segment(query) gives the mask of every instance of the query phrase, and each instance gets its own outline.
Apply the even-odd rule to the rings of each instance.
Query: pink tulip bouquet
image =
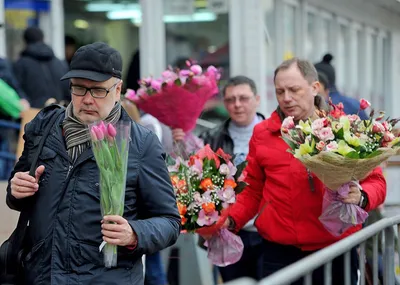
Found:
[[[400,137],[396,137],[392,131],[399,119],[384,119],[384,112],[380,112],[379,116],[374,117],[374,110],[372,110],[367,120],[361,120],[358,114],[343,114],[343,104],[334,105],[330,100],[330,112],[319,111],[316,119],[301,120],[296,124],[292,117],[288,117],[283,121],[281,129],[282,137],[290,147],[289,151],[311,172],[315,174],[326,186],[322,213],[320,220],[328,231],[336,236],[340,235],[350,227],[364,222],[368,215],[364,210],[355,205],[342,203],[340,197],[346,197],[349,191],[349,186],[353,183],[357,185],[359,181],[363,179],[376,167],[398,152],[400,148]],[[371,105],[367,100],[361,99],[359,110],[363,110]]]
[[[163,72],[161,78],[155,79],[151,77],[144,78],[139,81],[140,87],[137,91],[129,90],[124,98],[134,102],[142,110],[157,118],[159,121],[173,129],[179,128],[186,132],[195,128],[197,119],[201,113],[207,100],[218,93],[218,88],[217,83],[220,78],[220,72],[213,66],[208,67],[206,71],[203,71],[202,67],[187,61],[187,69],[175,69],[169,68]]]
[[[111,215],[117,215],[122,216],[124,211],[125,188],[126,182],[128,156],[130,136],[130,122],[121,122],[116,125],[106,124],[102,121],[99,123],[90,125],[89,127],[91,138],[92,148],[100,174],[100,203],[102,216]],[[104,242],[100,245],[100,249],[104,253],[104,263],[107,268],[113,267],[117,265],[117,246],[108,244]]]

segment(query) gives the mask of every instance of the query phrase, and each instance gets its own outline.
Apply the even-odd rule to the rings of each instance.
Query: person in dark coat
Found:
[[[44,107],[47,100],[53,98],[58,102],[71,100],[71,96],[69,90],[68,82],[60,82],[59,78],[68,71],[68,67],[66,63],[56,58],[52,49],[43,42],[44,37],[42,32],[39,28],[33,27],[28,27],[24,33],[24,40],[26,44],[26,49],[22,51],[20,59],[14,65],[14,71],[17,79],[26,95],[28,100],[33,108],[40,108]]]
[[[157,136],[147,129],[133,122],[120,104],[122,61],[120,53],[104,43],[96,43],[80,47],[71,61],[71,70],[61,79],[70,79],[71,85],[72,101],[54,124],[40,154],[35,177],[29,176],[28,172],[43,131],[52,116],[56,113],[57,105],[46,107],[26,126],[24,138],[25,142],[23,153],[12,173],[7,189],[7,206],[18,211],[28,210],[32,212],[27,235],[27,254],[24,259],[24,271],[25,284],[94,284],[143,285],[143,276],[142,255],[154,253],[174,244],[180,234],[180,217],[177,209],[175,197],[165,162],[165,155]],[[131,121],[131,140],[129,150],[124,212],[123,216],[102,216],[100,206],[99,171],[93,154],[87,129],[88,125],[99,120],[114,124],[121,121]],[[99,250],[99,246],[103,241],[118,246],[117,267],[105,268],[102,254]]]
[[[360,118],[364,120],[368,118],[365,112],[359,110],[360,105],[359,101],[354,98],[349,97],[344,95],[339,92],[336,86],[336,77],[335,70],[331,63],[333,59],[333,55],[329,54],[324,55],[323,59],[319,63],[315,64],[315,67],[318,72],[326,77],[328,81],[329,87],[329,96],[334,104],[343,103],[344,107],[344,112],[347,114],[359,114]]]

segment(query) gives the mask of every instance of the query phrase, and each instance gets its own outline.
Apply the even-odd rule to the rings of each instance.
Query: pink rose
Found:
[[[384,141],[389,142],[390,142],[395,139],[395,135],[392,133],[388,131],[387,130],[384,134]]]
[[[333,140],[335,138],[331,128],[329,127],[325,127],[318,131],[318,133],[316,134],[319,139],[325,142],[329,140]]]
[[[294,128],[295,126],[294,119],[293,121],[294,117],[293,116],[290,116],[286,117],[282,123],[282,129],[284,129],[289,130]]]
[[[218,221],[219,217],[217,210],[216,212],[215,210],[210,213],[206,213],[203,209],[199,212],[198,216],[197,223],[199,226],[209,226],[213,224]]]
[[[146,95],[146,89],[142,88],[140,88],[137,90],[137,94],[138,96],[142,96]]]
[[[179,73],[179,77],[188,77],[193,73],[189,70],[188,70],[184,69],[186,70],[181,70]]]
[[[190,69],[193,73],[195,75],[200,75],[202,73],[202,69],[200,65],[192,65],[190,68]]]
[[[372,130],[373,133],[383,133],[385,132],[385,128],[384,127],[381,123],[377,122],[374,122]]]
[[[343,111],[344,110],[344,106],[342,102],[341,102],[336,105],[339,110]]]
[[[151,82],[151,86],[154,90],[159,91],[161,88],[161,84],[162,84],[160,80],[152,80]]]
[[[327,145],[326,146],[326,150],[328,151],[332,151],[337,149],[338,147],[338,145],[336,141],[332,141]]]
[[[326,126],[325,123],[326,125],[326,118],[319,118],[321,119],[317,119],[312,122],[311,127],[314,132],[316,132],[320,130]]]
[[[209,66],[207,69],[207,73],[211,76],[214,77],[215,80],[219,80],[221,76],[220,71],[219,73],[218,69],[213,66]]]
[[[174,80],[178,78],[176,77],[178,77],[176,73],[170,70],[166,70],[162,73],[162,77],[167,80]]]
[[[125,96],[125,98],[132,101],[134,100],[136,96],[136,92],[135,91],[131,89],[127,89]]]
[[[352,115],[348,115],[348,118],[351,123],[355,122],[361,119],[360,118],[358,115],[354,114]]]
[[[391,126],[389,122],[386,121],[385,120],[382,124],[385,130],[386,131],[390,131],[391,130]]]
[[[317,143],[316,148],[320,151],[321,151],[325,148],[326,144],[324,141],[321,141]]]
[[[371,103],[368,101],[364,99],[361,99],[360,102],[360,109],[363,110],[364,110],[370,106],[371,106]]]

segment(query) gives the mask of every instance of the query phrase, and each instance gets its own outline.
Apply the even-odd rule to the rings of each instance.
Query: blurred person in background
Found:
[[[337,104],[342,102],[344,106],[344,112],[347,114],[357,114],[359,110],[359,102],[357,99],[346,96],[341,94],[338,90],[336,86],[336,75],[335,70],[331,63],[333,56],[328,53],[323,56],[322,61],[314,65],[316,69],[320,74],[322,73],[328,79],[329,95],[331,97],[333,104]],[[359,114],[360,118],[364,120],[368,118],[364,111],[360,111]]]
[[[4,58],[0,58],[0,78],[6,85],[3,86],[6,90],[0,90],[0,92],[5,92],[2,94],[7,94],[7,88],[12,88],[18,95],[20,99],[20,103],[22,107],[22,112],[30,108],[30,104],[26,99],[26,95],[20,87],[18,82],[15,77],[12,70],[11,64]],[[11,147],[16,145],[18,136],[18,130],[4,127],[0,127],[0,151],[4,152],[13,153],[15,150]],[[6,180],[9,176],[15,162],[13,159],[0,158],[0,180]],[[0,110],[0,120],[11,121],[9,122],[16,121],[6,113]]]
[[[234,164],[237,165],[244,161],[249,151],[249,142],[252,135],[254,127],[265,119],[263,115],[256,112],[260,101],[255,82],[251,79],[245,76],[237,76],[229,79],[222,92],[223,101],[230,118],[215,128],[205,132],[200,135],[205,144],[209,144],[213,151],[217,151],[220,147],[226,153],[234,156]],[[262,264],[263,260],[262,241],[262,237],[258,234],[257,230],[254,226],[254,219],[251,219],[238,233],[244,244],[244,251],[242,257],[237,263],[224,267],[219,267],[219,271],[224,282],[226,282],[243,277],[249,277],[259,281],[262,277]]]
[[[319,95],[320,85],[317,72],[311,62],[295,58],[283,62],[274,72],[274,81],[278,106],[268,119],[256,125],[249,143],[249,153],[247,157],[248,162],[245,181],[249,184],[237,197],[237,201],[231,208],[225,226],[232,231],[237,232],[250,220],[257,214],[255,225],[263,240],[263,277],[268,276],[289,265],[360,230],[362,225],[351,227],[339,237],[334,236],[326,230],[318,218],[321,214],[323,198],[325,191],[324,184],[313,174],[308,172],[305,166],[291,154],[287,152],[288,146],[281,137],[281,128],[283,120],[288,116],[293,116],[294,121],[316,118],[318,110],[326,110],[325,100]],[[378,166],[366,178],[360,182],[361,188],[354,185],[350,187],[349,195],[343,199],[343,203],[354,204],[368,211],[374,209],[384,202],[386,195],[386,181],[381,170]],[[344,257],[340,256],[332,261],[332,285],[344,285]],[[358,258],[357,251],[355,247],[351,251],[350,272],[352,285],[357,285]],[[320,267],[313,272],[313,284],[323,284],[324,276],[324,268]],[[299,280],[291,284],[303,284],[303,280]]]
[[[321,72],[318,72],[318,80],[320,84],[320,88],[319,93],[327,102],[329,98],[329,82],[325,74]]]
[[[70,35],[66,35],[65,38],[65,59],[68,64],[68,67],[71,62],[72,58],[78,47],[76,41],[74,37]]]
[[[71,98],[68,82],[63,82],[59,80],[68,70],[67,64],[55,57],[53,50],[48,45],[44,43],[44,36],[42,30],[36,27],[30,27],[25,30],[23,37],[27,47],[22,51],[20,59],[14,64],[14,69],[16,77],[30,104],[34,108],[40,108],[44,107],[47,100],[53,97],[56,102],[65,101],[70,102]]]

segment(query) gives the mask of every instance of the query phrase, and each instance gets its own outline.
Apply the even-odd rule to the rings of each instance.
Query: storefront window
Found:
[[[6,42],[7,58],[12,61],[18,60],[20,53],[24,49],[23,33],[26,28],[30,26],[40,26],[40,18],[42,15],[49,14],[50,6],[50,1],[40,1],[36,0],[28,1],[20,1],[4,0],[5,14]]]
[[[305,45],[306,53],[306,57],[308,60],[315,61],[317,60],[315,50],[316,44],[315,23],[315,19],[316,19],[315,15],[311,13],[307,13],[307,33]]]
[[[223,79],[229,78],[229,27],[228,6],[223,10],[216,11],[211,7],[207,7],[207,1],[183,1],[180,9],[170,7],[172,1],[164,0],[165,13],[164,18],[166,34],[166,64],[179,67],[185,64],[185,60],[190,59],[196,61],[204,67],[212,65],[223,69]],[[184,5],[194,6],[192,7],[182,7]]]
[[[139,27],[141,23],[141,11],[140,4],[138,0],[121,1],[107,2],[99,0],[95,1],[88,1],[69,0],[64,1],[65,23],[64,27],[66,35],[71,38],[76,42],[75,48],[84,45],[98,41],[102,41],[117,49],[121,53],[124,63],[123,78],[125,82],[138,80],[129,80],[128,75],[128,71],[131,65],[135,65],[135,54],[138,50],[139,46]],[[68,52],[68,47],[65,51]]]
[[[331,30],[332,20],[328,18],[323,18],[322,20],[321,31],[322,29],[321,36],[320,49],[321,53],[318,58],[319,61],[326,53],[327,53],[331,51],[330,42],[332,35]]]
[[[349,62],[348,60],[349,50],[348,31],[348,27],[344,25],[340,24],[339,26],[338,41],[338,54],[336,58],[337,66],[336,79],[339,90],[342,90],[346,94],[348,90],[345,88],[349,86],[347,83],[349,70],[348,66]]]
[[[296,30],[296,7],[288,4],[285,4],[284,9],[284,59],[289,59],[295,56],[296,52],[296,46],[295,42],[296,36],[295,32]]]

